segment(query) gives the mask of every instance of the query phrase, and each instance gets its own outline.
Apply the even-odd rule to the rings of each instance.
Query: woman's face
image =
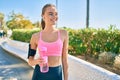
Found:
[[[55,25],[58,18],[58,14],[56,8],[51,6],[52,7],[47,7],[44,14],[42,15],[43,19],[44,20],[46,25]]]

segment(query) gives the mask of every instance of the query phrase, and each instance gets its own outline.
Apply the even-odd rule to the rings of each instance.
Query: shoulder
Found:
[[[59,31],[61,32],[59,33],[65,36],[68,36],[68,32],[66,30],[60,29]]]
[[[39,37],[40,32],[38,32],[33,34],[32,33],[32,38],[36,39],[37,38]]]
[[[33,34],[32,33],[31,40],[31,44],[33,42],[37,42],[39,40],[39,36],[40,32],[38,32]]]
[[[65,41],[69,39],[68,32],[66,30],[60,29],[59,32],[60,30],[60,34],[63,41]]]

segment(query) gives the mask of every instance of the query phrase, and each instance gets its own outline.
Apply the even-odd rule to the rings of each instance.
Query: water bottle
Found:
[[[48,62],[48,57],[46,56],[41,57],[46,61],[40,65],[40,71],[44,73],[48,72],[49,71]]]
[[[42,47],[41,49],[40,47],[40,56],[44,61],[44,63],[40,64],[40,71],[43,73],[45,73],[49,71],[48,60],[48,56],[45,55],[47,51],[47,48],[46,47]]]

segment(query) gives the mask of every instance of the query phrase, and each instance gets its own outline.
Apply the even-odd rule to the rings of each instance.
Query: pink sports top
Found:
[[[38,43],[38,47],[39,53],[40,55],[51,56],[61,56],[62,54],[63,43],[60,37],[60,33],[58,29],[58,39],[54,42],[47,42],[43,41],[41,35],[42,37],[42,32],[40,32],[40,38]],[[41,53],[44,52],[43,54]]]

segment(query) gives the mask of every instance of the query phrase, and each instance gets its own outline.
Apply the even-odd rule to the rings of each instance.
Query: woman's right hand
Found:
[[[37,65],[38,63],[38,65],[44,63],[45,62],[43,58],[37,58],[39,59],[34,59],[34,63]]]
[[[34,59],[33,57],[29,57],[28,62],[28,63],[30,66],[34,66],[38,64],[38,65],[44,63],[45,62],[43,58]]]

